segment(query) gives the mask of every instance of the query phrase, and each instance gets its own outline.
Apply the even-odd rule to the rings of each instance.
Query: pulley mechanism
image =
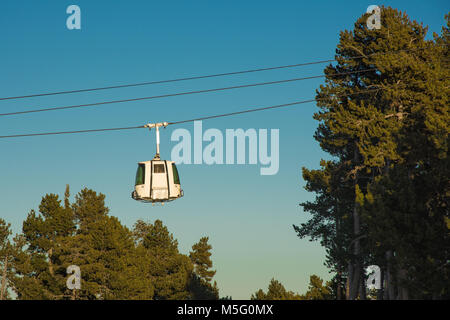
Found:
[[[160,138],[159,129],[160,127],[164,127],[164,128],[168,126],[168,122],[163,122],[159,123],[150,123],[145,125],[144,127],[149,128],[150,132],[152,128],[155,128],[156,132],[156,154],[154,158],[154,160],[159,160],[160,158]]]

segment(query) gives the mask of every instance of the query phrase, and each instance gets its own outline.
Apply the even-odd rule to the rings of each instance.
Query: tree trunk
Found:
[[[53,277],[54,273],[52,262],[51,260],[52,256],[52,248],[51,248],[47,251],[49,262],[49,272]]]
[[[384,298],[384,294],[385,288],[384,284],[385,280],[385,270],[384,268],[380,268],[380,289],[377,290],[377,294],[376,299],[379,300],[383,300]]]
[[[364,275],[365,274],[361,273],[361,277],[359,287],[359,296],[361,300],[366,300],[366,288],[364,279]]]
[[[342,267],[339,260],[338,259],[337,268],[337,300],[342,300],[342,289],[341,285],[342,277]],[[339,214],[338,216],[339,210],[338,204],[338,200],[336,197],[335,202],[335,232],[336,242],[339,237],[340,231]]]
[[[350,300],[353,300],[357,298],[359,289],[359,285],[361,276],[360,250],[360,241],[359,237],[360,227],[360,219],[359,214],[357,210],[357,205],[355,201],[354,213],[353,211],[354,228],[354,232],[355,238],[353,246],[354,261],[353,262],[354,267],[353,268],[353,276],[350,283]]]
[[[351,280],[353,277],[353,266],[352,261],[349,261],[348,266],[348,274],[346,284],[346,300],[350,300],[350,292]]]
[[[386,284],[384,300],[394,300],[395,298],[395,292],[393,275],[392,268],[392,250],[388,250],[386,253],[387,266],[386,275]]]
[[[392,256],[393,258],[392,250],[388,250],[385,254],[386,260],[386,267],[385,272],[386,284],[384,288],[383,300],[394,300],[395,298],[394,281],[392,271]],[[384,176],[387,176],[389,172],[390,161],[389,159],[385,159],[386,163],[384,167]]]
[[[358,210],[358,205],[356,201],[356,190],[355,193],[355,198],[353,210],[353,232],[355,239],[354,238],[353,251],[354,258],[353,262],[354,264],[353,273],[353,277],[351,277],[350,288],[350,300],[354,300],[358,297],[359,286],[361,275],[360,247],[360,218]],[[354,151],[354,157],[353,161],[355,166],[356,166],[359,160],[358,153],[358,148],[355,142]],[[354,181],[355,191],[358,184],[357,171],[355,173]]]
[[[339,267],[337,274],[337,300],[342,300],[342,289],[341,284],[342,278],[342,274]]]
[[[400,269],[398,272],[398,283],[399,281],[398,288],[398,293],[397,300],[407,300],[409,299],[408,295],[408,291],[407,288],[405,288],[403,283],[406,279],[407,275],[407,271],[404,269]]]
[[[2,278],[0,293],[0,300],[4,300],[5,296],[6,288],[7,267],[8,263],[8,255],[6,255],[4,260],[4,264]]]

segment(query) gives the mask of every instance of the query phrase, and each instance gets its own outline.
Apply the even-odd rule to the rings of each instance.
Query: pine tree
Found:
[[[304,297],[305,300],[330,300],[332,296],[332,291],[330,287],[329,288],[330,283],[327,283],[325,286],[322,279],[316,275],[311,275],[310,278],[310,282],[308,288],[308,290],[303,297]]]
[[[208,243],[209,237],[202,237],[199,242],[193,245],[189,256],[194,267],[193,273],[192,273],[189,286],[192,293],[192,299],[218,299],[219,295],[217,283],[211,284],[211,281],[216,272],[215,270],[211,270],[213,264],[211,258],[211,252],[212,246]]]
[[[146,261],[142,261],[133,241],[133,234],[114,217],[107,216],[109,210],[104,203],[105,196],[85,188],[75,196],[75,203],[70,206],[68,186],[67,186],[63,207],[57,195],[51,194],[42,198],[38,214],[32,210],[23,224],[23,234],[15,236],[14,266],[15,276],[13,282],[18,299],[153,299],[153,287],[150,279],[142,276],[146,270]],[[81,271],[81,289],[69,290],[66,285],[67,276],[66,271],[69,265],[77,265]]]
[[[13,248],[9,238],[10,234],[11,236],[10,223],[7,224],[6,221],[0,218],[0,280],[0,300],[4,300],[9,298],[8,288],[10,287],[11,283],[11,264],[13,252]]]
[[[48,194],[42,198],[39,208],[39,215],[32,209],[23,224],[23,235],[15,237],[16,256],[14,260],[14,266],[17,276],[14,281],[19,299],[55,299],[63,294],[65,290],[65,273],[58,269],[58,261],[54,254],[59,244],[60,239],[67,237],[73,234],[75,230],[72,212],[61,206],[61,202],[56,194]]]
[[[215,272],[209,270],[212,264],[208,238],[204,238],[193,247],[192,256],[196,262],[198,274],[194,272],[194,265],[189,256],[178,252],[178,242],[159,219],[152,224],[139,220],[131,231],[115,217],[109,215],[109,208],[105,206],[105,195],[86,188],[76,194],[74,203],[70,203],[70,191],[67,185],[62,204],[57,195],[48,194],[42,198],[38,214],[32,209],[23,223],[23,229],[21,234],[16,235],[11,246],[12,263],[8,267],[8,279],[18,299],[100,299],[104,300],[119,299],[218,299],[217,283],[211,284],[211,279]],[[81,273],[81,288],[73,290],[67,288],[67,268],[71,265],[79,266]],[[9,234],[9,227],[0,219],[0,258],[5,257],[4,245]]]
[[[332,165],[336,170],[330,170],[330,163],[322,166],[321,173],[303,169],[309,190],[317,193],[316,202],[303,204],[305,210],[313,213],[313,219],[296,230],[300,237],[309,236],[323,241],[332,264],[341,267],[347,261],[348,299],[365,298],[364,266],[374,262],[380,265],[387,280],[385,299],[408,298],[408,289],[416,288],[420,278],[419,271],[426,265],[420,262],[419,255],[432,260],[436,276],[428,279],[437,286],[433,291],[442,296],[442,285],[437,285],[437,276],[449,277],[443,270],[446,262],[443,256],[447,254],[448,232],[445,221],[448,217],[448,134],[449,130],[448,99],[448,45],[448,27],[443,29],[443,35],[429,41],[425,39],[427,28],[414,21],[410,21],[407,15],[389,7],[381,9],[381,29],[369,30],[366,25],[367,14],[356,21],[353,31],[342,31],[336,53],[337,65],[325,68],[326,82],[317,92],[317,101],[320,111],[313,117],[320,122],[315,136],[324,150],[336,158]],[[329,241],[333,231],[341,237],[339,241]],[[345,195],[335,190],[340,182]],[[340,77],[335,73],[354,72]],[[428,239],[424,247],[418,239]],[[341,253],[336,254],[336,245],[340,246]],[[349,202],[350,194],[354,199]]]
[[[192,250],[189,255],[191,260],[194,265],[194,272],[201,278],[208,282],[211,281],[216,272],[215,270],[210,270],[212,267],[212,262],[210,258],[212,246],[208,243],[209,237],[202,237],[199,242],[192,246]]]
[[[300,295],[295,293],[291,291],[287,291],[283,285],[278,281],[272,278],[270,282],[266,294],[261,288],[251,296],[251,300],[304,300]]]
[[[326,250],[326,259],[325,263],[331,272],[336,272],[336,286],[337,299],[342,299],[343,297],[346,268],[352,256],[351,245],[353,239],[352,234],[352,222],[349,214],[354,206],[353,185],[346,177],[348,170],[346,166],[335,162],[322,160],[320,170],[309,170],[303,167],[303,177],[307,184],[305,189],[310,192],[315,192],[317,196],[314,202],[308,201],[300,204],[303,208],[305,212],[309,212],[312,216],[310,220],[298,226],[294,225],[294,229],[300,238],[309,237],[311,241],[319,240],[321,244]]]
[[[153,224],[138,220],[135,225],[133,233],[138,245],[138,249],[141,255],[140,260],[149,262],[143,276],[150,278],[154,288],[154,300],[179,299],[188,299],[190,295],[188,288],[189,280],[193,267],[189,257],[178,252],[178,242],[163,224],[161,220],[156,220]]]

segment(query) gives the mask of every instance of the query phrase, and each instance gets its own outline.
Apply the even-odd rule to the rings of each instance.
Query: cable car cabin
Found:
[[[150,160],[152,161],[139,162],[136,174],[135,189],[132,193],[132,198],[139,201],[146,202],[166,202],[171,201],[183,196],[183,190],[181,190],[179,175],[174,161],[161,160],[157,159]]]

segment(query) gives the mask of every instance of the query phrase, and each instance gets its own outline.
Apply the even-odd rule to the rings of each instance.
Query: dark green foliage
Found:
[[[200,300],[214,300],[219,298],[219,294],[216,282],[211,285],[211,281],[216,272],[215,270],[211,270],[213,264],[211,258],[211,252],[212,246],[208,243],[209,237],[202,237],[199,242],[193,245],[189,256],[194,267],[194,272],[191,277],[190,282],[190,291],[193,293],[192,298]]]
[[[251,300],[302,300],[301,296],[291,291],[287,291],[283,285],[278,281],[272,278],[270,282],[266,293],[260,288],[256,293],[251,296]]]
[[[139,220],[132,231],[120,223],[118,219],[108,214],[109,210],[104,204],[105,196],[89,189],[83,189],[75,197],[75,202],[70,204],[67,186],[63,206],[57,195],[49,194],[42,198],[38,214],[32,210],[23,224],[23,233],[16,236],[10,250],[12,257],[10,267],[9,279],[18,299],[192,299],[218,299],[217,285],[211,286],[210,281],[214,273],[204,267],[212,264],[209,251],[211,247],[203,239],[199,242],[201,246],[193,250],[199,257],[208,257],[196,261],[200,267],[202,277],[194,273],[194,265],[189,256],[179,253],[177,241],[159,219],[152,224]],[[68,277],[66,270],[69,265],[77,265],[81,271],[81,289],[69,290],[66,284]],[[5,255],[2,244],[9,234],[6,226],[0,219],[0,258]]]
[[[190,252],[190,258],[194,266],[195,273],[201,278],[208,282],[210,282],[213,276],[215,275],[216,271],[212,270],[208,270],[212,267],[212,262],[210,258],[212,246],[208,244],[209,237],[202,237],[199,242],[192,246],[193,251]]]
[[[327,283],[324,285],[322,279],[316,275],[311,275],[309,284],[307,292],[303,295],[300,295],[291,291],[287,291],[283,285],[278,281],[272,278],[270,282],[266,294],[261,288],[257,291],[251,296],[251,300],[329,300],[333,298],[332,291],[331,286],[330,288],[331,283]]]
[[[196,300],[215,300],[219,299],[219,291],[216,282],[212,283],[206,281],[197,275],[198,274],[193,273],[190,278],[188,287],[191,294],[191,299]]]
[[[382,7],[381,14],[382,27],[378,30],[369,30],[366,25],[367,14],[358,19],[353,30],[341,32],[336,52],[337,65],[325,68],[326,82],[317,92],[317,104],[320,109],[313,117],[320,122],[315,136],[322,148],[334,157],[333,161],[322,161],[320,170],[303,169],[303,177],[307,182],[306,189],[317,194],[315,201],[301,204],[313,217],[306,223],[294,228],[299,237],[309,237],[313,240],[320,240],[327,251],[327,265],[337,274],[336,283],[342,286],[342,279],[348,278],[347,297],[365,299],[363,268],[370,264],[379,264],[385,277],[384,299],[443,298],[449,295],[449,231],[448,201],[450,193],[450,169],[448,155],[450,121],[448,96],[450,87],[448,50],[449,16],[440,36],[435,34],[433,40],[426,40],[427,27],[410,20],[406,14],[389,7]],[[341,76],[333,76],[338,73],[369,69],[373,71]],[[357,59],[353,56],[364,56]]]
[[[141,260],[148,261],[148,266],[145,271],[144,275],[150,279],[154,287],[154,299],[188,299],[190,295],[188,288],[189,278],[193,268],[188,257],[178,252],[178,243],[169,232],[159,219],[152,224],[144,222],[140,220],[135,224],[135,238],[138,243],[138,250],[141,256]]]
[[[315,275],[311,275],[310,278],[310,282],[308,288],[308,290],[304,296],[303,296],[305,300],[330,300],[332,297],[332,291],[330,287],[328,286],[331,284],[327,283],[326,285],[323,284],[323,280],[319,277]]]
[[[10,241],[9,236],[11,235],[10,224],[7,224],[4,220],[0,218],[0,300],[8,299],[10,298],[8,289],[11,285],[12,271],[11,273],[12,266],[11,262],[13,257],[14,249]]]

